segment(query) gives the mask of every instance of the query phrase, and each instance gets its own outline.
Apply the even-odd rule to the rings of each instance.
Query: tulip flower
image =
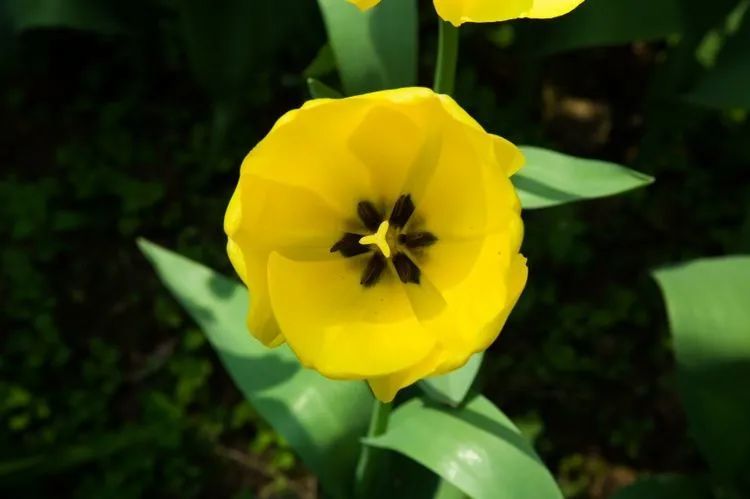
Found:
[[[518,18],[552,18],[566,14],[581,4],[584,0],[434,0],[435,9],[441,18],[457,26],[467,22],[473,22],[478,23],[503,21]],[[380,3],[380,0],[347,0],[363,10],[369,9]]]
[[[399,390],[425,377],[445,373],[463,365],[473,353],[485,350],[497,337],[527,280],[526,259],[519,253],[523,232],[519,200],[509,177],[521,167],[524,158],[513,144],[482,129],[453,99],[424,88],[404,88],[339,99],[315,99],[284,115],[261,142],[246,157],[225,218],[229,258],[251,294],[248,330],[265,345],[274,346],[287,342],[302,364],[332,379],[366,379],[379,401],[391,401]]]

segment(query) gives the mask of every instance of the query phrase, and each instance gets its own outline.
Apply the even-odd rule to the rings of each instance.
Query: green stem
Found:
[[[449,23],[441,20],[439,23],[438,48],[436,68],[434,84],[434,90],[439,93],[448,94],[453,94],[454,88],[458,54],[459,38],[459,33],[458,29]]]
[[[362,444],[360,454],[355,473],[355,487],[356,497],[361,498],[366,497],[371,486],[377,464],[377,459],[378,449]],[[367,438],[377,437],[386,431],[390,414],[392,407],[392,403],[385,403],[375,400],[372,410],[370,424],[368,429]]]

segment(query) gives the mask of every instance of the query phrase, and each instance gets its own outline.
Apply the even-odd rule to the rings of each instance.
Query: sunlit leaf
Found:
[[[608,162],[579,158],[540,148],[524,146],[522,150],[526,159],[525,165],[512,179],[517,189],[524,209],[542,208],[587,199],[609,196],[647,185],[653,182],[653,178],[639,172]]]
[[[425,379],[420,382],[420,386],[425,393],[433,400],[455,406],[461,404],[466,396],[478,373],[482,363],[483,357],[483,353],[477,353],[470,358],[466,365],[459,369],[450,373]]]
[[[417,13],[416,0],[403,0],[382,2],[378,7],[362,13],[356,6],[343,0],[318,0],[328,33],[329,41],[335,57],[346,95],[352,95],[377,90],[409,86],[415,84],[417,67]]]
[[[330,381],[310,370],[302,368],[287,346],[269,350],[250,336],[245,327],[248,298],[246,289],[238,283],[219,274],[206,267],[142,239],[138,245],[153,265],[164,284],[204,331],[236,385],[264,419],[289,442],[305,463],[318,477],[328,493],[337,497],[348,497],[359,445],[359,437],[365,433],[373,397],[363,382]]]
[[[524,498],[545,499],[562,497],[554,479],[527,441],[509,419],[484,397],[476,396],[460,408],[453,408],[420,399],[414,399],[397,408],[392,415],[390,424],[385,434],[365,440],[369,445],[390,449],[410,457],[433,471],[469,496],[476,499],[511,499]]]
[[[750,255],[697,260],[655,272],[655,277],[663,293],[673,336],[681,394],[687,413],[691,434],[714,471],[731,480],[746,480],[746,468],[750,460],[750,432],[746,429],[750,416],[750,392],[746,381],[750,379]]]

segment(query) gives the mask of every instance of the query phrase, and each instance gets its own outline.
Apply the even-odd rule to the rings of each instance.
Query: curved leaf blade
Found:
[[[366,433],[372,397],[364,383],[329,380],[310,370],[302,368],[287,345],[268,350],[248,334],[245,324],[248,298],[246,289],[238,283],[219,274],[204,266],[144,240],[138,240],[139,247],[152,264],[163,283],[204,331],[236,385],[253,406],[294,448],[308,467],[316,474],[330,495],[348,498],[359,448],[359,438]]]
[[[745,381],[750,379],[750,255],[697,260],[655,272],[654,276],[664,296],[675,348],[680,389],[692,435],[715,472],[731,480],[746,481],[746,467],[750,459],[750,434],[747,430],[747,423],[750,419],[750,392]]]
[[[329,41],[335,57],[345,92],[348,96],[378,90],[415,85],[417,70],[417,11],[416,0],[401,0],[382,3],[376,8],[363,13],[351,3],[341,0],[318,0],[328,33]]]
[[[515,499],[525,497],[538,499],[561,498],[561,494],[552,476],[538,457],[531,446],[509,419],[483,396],[476,396],[467,402],[465,406],[455,409],[417,399],[408,402],[394,411],[387,431],[384,435],[364,440],[367,444],[396,451],[413,459],[433,471],[474,499]]]
[[[446,374],[425,379],[420,381],[419,385],[428,397],[438,402],[444,403],[455,407],[459,405],[463,402],[477,375],[481,366],[483,358],[483,351],[472,356],[464,366],[457,370]]]
[[[516,187],[524,209],[535,209],[559,205],[581,200],[610,196],[648,185],[654,181],[653,177],[613,163],[580,158],[541,148],[522,145],[521,149],[526,159],[526,164],[512,179]]]

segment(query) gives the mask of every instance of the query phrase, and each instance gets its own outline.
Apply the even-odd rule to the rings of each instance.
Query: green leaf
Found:
[[[15,30],[20,31],[38,28],[66,28],[97,32],[105,34],[121,33],[127,30],[115,14],[112,3],[99,0],[5,0],[7,4]]]
[[[715,472],[729,479],[746,480],[746,468],[750,460],[750,432],[747,428],[750,417],[750,393],[746,381],[750,379],[750,255],[697,260],[681,265],[657,271],[654,275],[664,295],[676,353],[679,385],[692,435]]]
[[[365,440],[367,444],[396,451],[413,459],[433,471],[469,496],[476,499],[561,498],[561,494],[553,478],[527,441],[509,419],[489,401],[480,395],[468,400],[465,406],[455,409],[420,399],[414,399],[397,408],[392,415],[388,430],[383,435]]]
[[[659,39],[680,33],[683,27],[680,0],[587,0],[570,14],[546,23],[537,23],[521,29],[519,40],[521,47],[538,54],[547,54],[582,48],[626,44],[634,41]]]
[[[334,99],[342,97],[341,93],[327,85],[313,78],[307,78],[308,91],[313,98],[332,98]]]
[[[688,100],[709,107],[724,109],[740,108],[745,109],[750,109],[750,49],[750,17],[744,11],[744,18],[737,32],[727,40],[716,61],[716,65],[707,72],[698,82],[696,86],[687,96]]]
[[[243,286],[199,264],[142,239],[138,246],[151,262],[164,284],[204,331],[236,385],[262,417],[289,442],[309,468],[317,475],[328,494],[338,497],[348,497],[359,447],[359,438],[365,433],[368,423],[372,397],[364,382],[331,381],[310,370],[302,368],[287,345],[267,350],[246,331],[245,320],[248,304],[247,291]]]
[[[438,485],[438,486],[433,495],[432,499],[469,499],[462,491],[451,484],[445,480],[441,480]]]
[[[483,353],[480,352],[472,356],[469,360],[466,365],[459,369],[450,373],[425,379],[420,382],[420,386],[425,393],[432,399],[439,402],[454,406],[460,405],[465,398],[478,373],[482,363],[483,357]]]
[[[332,73],[336,70],[336,64],[332,49],[328,42],[321,47],[313,60],[303,72],[303,76],[309,78],[320,78]]]
[[[612,499],[711,499],[713,495],[708,480],[704,477],[697,477],[678,475],[660,475],[641,479],[633,484],[617,492]]]
[[[351,95],[384,89],[415,85],[417,72],[417,13],[416,0],[403,0],[384,2],[377,7],[366,12],[362,12],[354,5],[343,0],[318,0],[346,95]]]
[[[544,208],[581,200],[608,196],[645,186],[653,182],[653,178],[649,176],[613,163],[586,159],[565,155],[554,151],[523,145],[522,151],[526,158],[526,164],[512,179],[517,189],[524,209]]]

